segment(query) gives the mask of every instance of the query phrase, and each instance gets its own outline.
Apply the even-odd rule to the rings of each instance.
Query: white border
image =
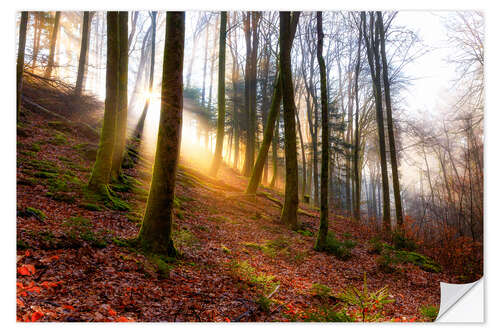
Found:
[[[282,1],[256,0],[243,2],[215,0],[209,1],[171,1],[167,0],[157,1],[146,0],[136,1],[110,0],[106,1],[88,0],[84,3],[59,0],[42,2],[33,0],[11,1],[3,1],[0,21],[4,50],[0,54],[2,67],[1,94],[2,107],[0,113],[2,117],[0,132],[2,146],[1,181],[0,207],[2,227],[1,237],[3,274],[0,274],[0,285],[2,289],[2,299],[0,311],[4,332],[10,332],[14,330],[34,332],[46,331],[57,332],[94,330],[105,331],[135,332],[139,330],[200,331],[231,332],[235,330],[253,332],[257,329],[268,331],[280,329],[301,332],[308,329],[324,331],[347,330],[359,330],[410,331],[423,329],[433,331],[448,329],[455,331],[466,331],[491,328],[498,325],[498,310],[494,303],[499,295],[496,280],[498,276],[499,265],[489,261],[496,261],[497,257],[489,254],[498,253],[498,239],[500,221],[498,211],[494,209],[500,197],[500,175],[497,171],[500,164],[500,156],[498,152],[500,140],[500,109],[498,99],[500,87],[500,76],[499,69],[500,55],[499,50],[500,14],[494,0],[444,0],[396,1],[351,0],[305,1],[292,0]],[[15,186],[15,81],[15,12],[21,10],[65,10],[149,9],[190,10],[230,10],[235,9],[272,10],[287,9],[306,10],[377,9],[448,10],[471,9],[484,10],[486,14],[487,39],[486,44],[486,101],[485,128],[486,140],[485,189],[485,281],[487,285],[485,325],[431,324],[284,324],[222,324],[175,324],[171,323],[151,324],[64,324],[38,324],[24,325],[15,323],[15,254],[15,209],[16,205]]]

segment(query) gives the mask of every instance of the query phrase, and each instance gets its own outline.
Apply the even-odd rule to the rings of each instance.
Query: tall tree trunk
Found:
[[[278,71],[278,74],[273,91],[271,106],[266,123],[263,140],[257,158],[253,171],[246,190],[246,193],[251,194],[255,194],[259,185],[265,163],[265,159],[268,154],[275,130],[275,126],[278,118],[282,96],[282,88],[281,75]],[[273,172],[273,179],[271,182],[274,186],[273,180],[275,182],[275,176]]]
[[[196,55],[196,49],[197,51],[196,45],[198,34],[198,25],[200,21],[201,16],[201,12],[199,12],[198,17],[197,27],[194,30],[192,36],[193,43],[192,48],[191,56],[188,67],[186,78],[186,87],[189,88],[191,87],[191,83],[192,71],[194,62]]]
[[[28,18],[29,13],[26,11],[21,12],[21,16],[19,32],[19,37],[18,52],[16,68],[16,89],[17,87],[16,96],[16,106],[17,120],[19,120],[20,113],[21,107],[21,96],[23,79],[24,65],[25,52],[26,38]]]
[[[247,176],[250,176],[255,163],[255,159],[257,127],[257,119],[256,121],[257,112],[256,108],[257,102],[257,61],[259,38],[259,34],[258,30],[261,14],[260,12],[251,12],[252,24],[252,38],[251,61],[250,67],[249,88],[249,99],[250,121],[250,138],[251,146],[250,151],[251,155],[248,166],[249,168]]]
[[[209,121],[211,117],[212,107],[212,102],[213,80],[215,68],[215,60],[217,57],[216,49],[217,41],[217,32],[220,20],[220,16],[217,16],[216,23],[214,26],[214,34],[212,52],[210,59],[210,75],[209,92],[209,96],[207,104],[207,118]],[[208,130],[208,125],[207,128]]]
[[[32,64],[32,68],[35,69],[38,56],[40,40],[42,20],[41,13],[39,12],[33,12],[34,18],[34,34],[33,43]]]
[[[280,49],[280,69],[282,76],[283,102],[284,110],[285,138],[286,177],[285,192],[285,198],[280,220],[294,230],[299,229],[299,223],[297,218],[298,200],[298,171],[297,152],[296,137],[295,108],[292,75],[291,60],[290,56],[294,34],[291,30],[291,16],[290,12],[280,12],[280,35],[279,39]],[[294,19],[298,17],[299,13],[294,13]]]
[[[164,54],[161,97],[162,101],[156,152],[152,180],[144,217],[138,239],[142,246],[155,252],[165,254],[169,256],[176,256],[176,251],[171,237],[172,229],[173,205],[177,168],[180,148],[182,121],[183,97],[183,68],[184,46],[185,12],[167,12]]]
[[[222,152],[224,139],[225,121],[225,64],[226,36],[227,12],[222,11],[221,14],[220,25],[219,48],[218,80],[218,95],[217,99],[218,105],[218,111],[217,132],[215,152],[210,172],[213,177],[216,177],[222,158]]]
[[[390,86],[386,53],[385,46],[385,30],[383,22],[382,14],[379,10],[377,13],[379,29],[378,27],[380,38],[380,45],[381,57],[383,68],[383,73],[384,91],[386,111],[387,129],[388,133],[390,154],[394,196],[395,202],[396,216],[397,226],[400,231],[402,231],[403,223],[403,213],[402,209],[400,189],[398,169],[398,162],[394,135],[392,113],[392,108],[390,90]]]
[[[279,108],[278,111],[275,128],[275,132],[272,139],[272,175],[270,185],[271,188],[275,188],[276,184],[277,177],[278,171],[278,154],[277,149],[278,151],[279,135]]]
[[[232,79],[233,91],[233,120],[234,142],[234,155],[233,168],[236,169],[238,168],[239,154],[240,139],[239,120],[239,111],[238,98],[237,94],[238,90],[238,77],[239,79],[238,70],[238,65],[235,61],[235,57],[233,57]]]
[[[203,70],[203,81],[201,95],[201,106],[204,107],[205,105],[206,85],[207,61],[208,63],[208,52],[209,46],[208,48],[209,32],[209,21],[208,21],[206,26],[205,43],[204,61]]]
[[[251,93],[252,61],[253,58],[252,53],[252,44],[251,40],[252,36],[252,31],[250,27],[251,23],[251,14],[247,12],[243,20],[246,46],[245,81],[245,99],[246,131],[245,159],[242,174],[247,177],[250,176],[254,163],[255,137],[255,129],[252,125]]]
[[[61,12],[60,11],[56,11],[54,22],[54,24],[51,37],[49,55],[48,60],[48,64],[45,73],[45,77],[50,77],[53,69],[54,63],[54,55],[57,38],[58,33],[59,29],[59,24]]]
[[[329,150],[328,112],[326,67],[324,59],[322,54],[323,50],[323,43],[322,12],[317,12],[317,31],[318,39],[317,56],[320,72],[321,105],[322,143],[321,170],[321,182],[320,225],[315,248],[319,250],[323,249],[326,244],[328,229],[328,182]]]
[[[142,82],[142,78],[146,75],[144,75],[147,58],[147,56],[152,45],[148,45],[148,42],[151,35],[152,30],[152,26],[150,26],[145,35],[142,41],[141,52],[141,56],[140,56],[138,68],[134,85],[134,89],[132,93],[128,107],[128,109],[133,109],[135,105],[135,101],[138,94],[140,90],[140,86]]]
[[[355,130],[354,155],[353,159],[354,169],[355,198],[354,203],[354,219],[359,222],[360,218],[360,211],[361,193],[360,168],[360,160],[359,156],[360,142],[359,117],[359,79],[361,59],[361,53],[362,31],[360,27],[359,28],[357,54],[355,69],[355,80],[354,84],[355,94],[355,104],[356,108],[355,119]]]
[[[149,95],[145,103],[144,107],[137,125],[135,130],[134,137],[140,139],[142,135],[147,114],[153,89],[154,77],[155,56],[156,28],[156,22],[157,12],[153,10],[150,14],[151,19],[152,39],[151,53],[150,70],[148,91]]]
[[[113,160],[112,164],[111,177],[115,179],[119,176],[125,148],[127,128],[128,86],[128,12],[121,11],[119,14],[119,60],[118,58],[119,68],[118,105],[116,127],[115,146],[113,152]]]
[[[296,117],[297,125],[297,130],[299,134],[299,138],[301,150],[302,170],[302,181],[301,192],[300,196],[301,200],[304,200],[304,197],[307,192],[306,191],[307,165],[306,167],[307,162],[305,154],[305,150],[303,137],[301,127],[299,115],[297,108],[295,113]]]
[[[119,62],[116,60],[119,59],[119,13],[110,11],[107,14],[107,53],[106,76],[106,94],[104,118],[96,160],[92,172],[89,183],[89,188],[97,192],[103,193],[107,193],[107,184],[109,184],[112,162],[113,151],[115,144],[116,117],[117,113],[119,92]]]
[[[75,93],[77,96],[81,95],[83,84],[84,79],[85,71],[86,60],[88,52],[89,41],[88,36],[89,38],[90,14],[88,11],[85,11],[83,17],[82,30],[81,45],[79,61],[77,77],[75,88]]]
[[[383,198],[383,229],[385,236],[389,236],[391,230],[390,207],[388,176],[387,168],[384,125],[380,76],[379,47],[378,28],[373,26],[375,25],[373,14],[371,14],[370,27],[370,34],[367,33],[366,28],[366,13],[361,11],[361,20],[363,28],[363,33],[367,50],[367,53],[373,85],[374,94],[376,103],[376,113],[379,143],[379,150],[381,171]]]

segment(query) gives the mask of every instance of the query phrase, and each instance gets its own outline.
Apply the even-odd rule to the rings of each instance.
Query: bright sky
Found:
[[[447,62],[446,59],[451,55],[452,49],[448,46],[446,30],[443,22],[445,17],[452,14],[452,12],[442,11],[437,12],[423,11],[400,11],[394,21],[393,25],[403,25],[415,32],[429,51],[406,67],[404,73],[414,79],[411,86],[407,91],[403,92],[407,103],[407,111],[412,112],[428,111],[432,113],[439,112],[438,106],[442,100],[450,86],[455,76],[454,65]]]

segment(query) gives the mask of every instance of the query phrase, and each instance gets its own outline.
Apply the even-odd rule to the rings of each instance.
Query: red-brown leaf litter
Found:
[[[155,321],[288,321],[290,311],[312,309],[324,306],[326,302],[310,292],[314,282],[328,286],[334,296],[350,285],[361,288],[365,274],[368,290],[377,290],[387,285],[392,302],[384,306],[381,320],[408,321],[425,321],[419,309],[425,305],[439,306],[440,281],[454,282],[449,274],[427,272],[410,263],[400,265],[394,273],[381,273],[376,264],[377,254],[369,254],[369,240],[373,235],[367,225],[354,222],[334,211],[330,211],[330,229],[340,240],[351,239],[356,242],[350,258],[344,261],[332,255],[313,250],[320,212],[302,203],[299,218],[306,232],[293,232],[279,222],[281,194],[268,188],[262,188],[260,194],[253,197],[243,195],[248,180],[226,166],[221,167],[217,181],[205,175],[202,167],[181,157],[176,186],[176,206],[174,216],[174,241],[180,254],[176,260],[159,262],[155,257],[127,245],[126,240],[135,237],[138,233],[147,195],[147,177],[142,179],[138,189],[114,194],[130,206],[130,211],[113,210],[100,201],[92,204],[85,189],[95,157],[85,147],[95,148],[98,140],[88,138],[76,129],[40,114],[27,111],[22,126],[18,131],[17,172],[17,321]],[[266,311],[256,301],[263,292],[257,283],[248,283],[251,274],[273,279],[271,305]],[[140,177],[149,166],[138,162],[134,168],[124,169],[129,178]],[[327,306],[334,308],[340,300],[333,296],[326,301]],[[248,276],[240,274],[235,267],[247,267]],[[268,243],[278,244],[274,247],[265,247]]]

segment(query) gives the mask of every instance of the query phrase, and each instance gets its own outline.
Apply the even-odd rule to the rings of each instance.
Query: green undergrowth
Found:
[[[415,241],[412,239],[408,237],[406,237],[404,233],[399,231],[396,231],[392,233],[392,243],[395,249],[397,250],[401,250],[414,251],[417,249],[417,245]]]
[[[313,283],[310,289],[310,293],[314,296],[318,297],[323,300],[324,300],[328,299],[331,295],[331,288],[327,286],[320,283]]]
[[[433,305],[425,305],[420,308],[420,314],[425,318],[430,321],[434,321],[436,318],[439,312],[439,308]]]
[[[55,133],[53,137],[49,140],[49,142],[55,145],[60,145],[58,146],[66,145],[68,144],[68,140],[67,136],[63,133],[58,131],[55,131]]]
[[[383,248],[380,255],[377,259],[377,264],[380,270],[386,273],[390,273],[395,271],[396,269],[395,265],[399,264],[410,263],[415,265],[426,271],[435,273],[443,271],[442,270],[441,266],[428,257],[419,253],[410,251],[398,250],[394,247],[384,243]]]
[[[185,263],[181,260],[182,256],[179,252],[174,256],[170,256],[153,252],[149,248],[143,247],[141,242],[137,238],[129,239],[114,237],[111,241],[116,245],[126,249],[131,252],[143,255],[147,261],[143,262],[135,260],[143,268],[143,272],[146,276],[150,276],[151,269],[157,274],[159,278],[168,278],[171,270],[176,266]]]
[[[278,237],[278,238],[268,241],[262,244],[255,243],[251,242],[246,242],[242,243],[245,247],[262,251],[266,255],[273,258],[280,254],[289,254],[289,240],[284,237]]]
[[[85,159],[89,161],[95,161],[97,155],[97,151],[98,149],[97,145],[89,143],[79,143],[71,147],[74,149]]]
[[[261,295],[266,295],[272,292],[276,288],[278,284],[275,280],[276,280],[275,276],[263,273],[259,273],[255,268],[246,261],[240,261],[232,260],[229,264],[232,275],[236,278],[241,280],[249,286],[255,288],[257,292]]]
[[[315,250],[325,252],[333,255],[338,258],[342,260],[348,260],[352,255],[350,250],[356,246],[356,242],[348,238],[343,241],[337,239],[333,232],[329,231],[327,235],[325,244],[322,248],[315,247]]]
[[[61,121],[50,121],[47,123],[48,127],[49,127],[58,131],[61,131],[72,132],[72,129],[68,124]]]
[[[26,218],[29,217],[34,217],[41,222],[42,222],[46,219],[46,215],[42,210],[31,207],[27,207],[21,210],[18,210],[17,215],[17,216]]]
[[[295,310],[295,308],[290,308],[285,311],[285,317],[290,321],[295,322],[299,321],[304,322],[353,322],[354,320],[348,315],[344,309],[336,309],[328,306],[328,305],[323,304],[318,307],[314,307],[307,309],[299,311]]]
[[[189,248],[190,248],[194,247],[199,248],[200,242],[198,238],[189,230],[185,228],[183,228],[179,230],[174,230],[172,234],[172,238],[176,249]]]
[[[76,217],[72,217],[65,221],[63,225],[66,229],[67,236],[71,239],[77,241],[84,241],[95,247],[102,248],[107,247],[107,241],[105,236],[103,232],[97,233],[92,230],[92,222],[87,218],[78,216]]]
[[[113,191],[109,185],[102,186],[100,191],[96,192],[91,190],[86,186],[83,187],[83,196],[85,204],[91,204],[99,206],[102,205],[113,210],[124,211],[130,211],[131,207],[129,203],[122,199]]]

